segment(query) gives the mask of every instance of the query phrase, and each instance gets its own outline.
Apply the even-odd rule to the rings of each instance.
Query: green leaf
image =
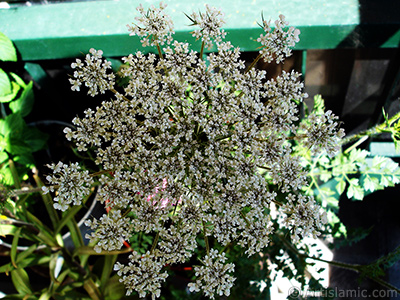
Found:
[[[49,193],[45,194],[41,194],[43,202],[43,203],[47,211],[53,226],[53,229],[57,227],[60,220],[56,211],[53,205],[53,200]],[[33,175],[34,179],[36,183],[39,188],[42,188],[44,185],[39,176],[35,175]]]
[[[363,181],[363,186],[366,191],[368,191],[373,192],[377,190],[382,189],[378,178],[374,177],[366,176]]]
[[[9,76],[10,74],[12,78],[18,85],[24,89],[25,89],[27,85],[25,83],[21,77],[20,77],[16,74],[12,72],[9,72]]]
[[[27,256],[20,260],[17,256],[17,258],[18,268],[23,268],[40,265],[48,265],[50,260],[50,256],[45,256],[41,253],[42,254],[35,254],[33,253],[28,256]],[[2,266],[0,266],[0,273],[6,273],[10,271],[15,269],[13,265],[10,263],[7,264]],[[25,252],[21,252],[20,254],[21,254]]]
[[[5,148],[10,154],[15,155],[19,155],[32,152],[31,151],[31,149],[28,144],[27,144],[19,137],[17,137],[7,136],[5,140]]]
[[[313,113],[317,115],[321,115],[325,113],[325,106],[324,101],[321,95],[316,95],[315,94],[314,99]]]
[[[30,149],[31,152],[35,152],[44,148],[46,144],[48,137],[49,136],[45,133],[41,132],[38,128],[34,127],[30,127],[26,126],[24,129],[24,141],[29,145]]]
[[[20,112],[21,116],[24,117],[28,115],[31,111],[33,107],[34,100],[34,96],[32,88],[33,84],[32,80],[24,89],[19,98],[9,104],[10,109],[11,109],[13,113]]]
[[[11,92],[12,93],[1,96],[0,97],[0,102],[6,103],[12,101],[17,95],[20,89],[20,86],[16,83],[12,81],[11,84]]]
[[[19,294],[26,295],[33,294],[32,290],[27,272],[22,268],[18,268],[11,271],[11,278],[14,285]]]
[[[35,244],[33,245],[32,245],[25,250],[17,254],[16,263],[18,264],[26,260],[29,256],[35,252],[38,247],[39,246]],[[26,266],[22,266],[23,268]]]
[[[49,267],[50,273],[50,277],[52,282],[58,282],[57,278],[59,274],[56,273],[60,271],[55,269],[59,268],[59,265],[61,261],[61,267],[63,263],[63,259],[61,255],[61,251],[60,251],[53,253],[50,257]]]
[[[19,237],[22,229],[21,227],[17,229],[14,235],[13,241],[12,242],[12,246],[10,251],[10,255],[11,261],[14,267],[17,268],[16,261],[17,250]]]
[[[340,180],[336,186],[336,188],[337,192],[341,195],[344,191],[346,187],[346,181],[342,179],[343,180]],[[338,180],[338,179],[339,178],[335,179]]]
[[[11,61],[15,62],[17,61],[17,57],[16,50],[12,42],[6,35],[1,32],[0,33],[0,60],[5,61]]]
[[[123,284],[119,280],[119,276],[115,275],[109,279],[106,284],[105,287],[104,295],[107,300],[116,300],[125,298],[126,290]]]
[[[350,153],[349,157],[350,161],[355,162],[360,162],[364,163],[366,158],[367,157],[369,153],[367,150],[363,150],[355,148]]]
[[[25,123],[20,113],[14,113],[9,115],[3,120],[5,121],[4,126],[1,133],[5,136],[7,135],[11,135],[15,137],[17,137],[24,138],[22,134],[22,133]]]
[[[346,227],[344,225],[340,220],[335,213],[331,211],[327,211],[327,214],[328,222],[333,229],[332,235],[337,238],[344,236],[346,237],[347,233]]]
[[[0,170],[0,180],[3,185],[10,186],[14,186],[14,179],[13,174],[8,166],[8,161],[7,163],[3,165],[3,166]],[[0,236],[1,234],[1,229],[0,231]]]
[[[29,167],[34,165],[35,161],[32,153],[31,152],[27,152],[16,156],[14,156],[13,160],[18,163],[22,165],[27,166]]]
[[[0,224],[0,236],[13,235],[17,232],[19,228],[17,226],[9,224]]]
[[[0,70],[0,102],[9,102],[14,99],[18,92],[20,87],[17,83],[13,82],[11,82],[9,77],[7,73],[1,69]]]
[[[1,164],[8,160],[9,157],[7,153],[5,152],[0,152],[0,164]]]
[[[358,185],[352,184],[350,184],[350,185],[347,192],[347,197],[349,198],[353,198],[356,200],[362,200],[364,197],[364,192],[363,188]]]

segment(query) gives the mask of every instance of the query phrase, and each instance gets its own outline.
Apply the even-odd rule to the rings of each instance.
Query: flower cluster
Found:
[[[327,223],[327,217],[325,211],[322,211],[320,207],[316,204],[313,198],[309,196],[299,195],[297,201],[295,195],[292,194],[288,196],[288,201],[282,208],[282,212],[284,216],[283,222],[285,226],[291,229],[292,237],[293,241],[297,242],[302,238],[306,236],[311,236],[315,238],[320,234],[318,230],[322,229],[323,224]]]
[[[291,55],[291,47],[294,47],[299,40],[300,30],[293,27],[291,27],[286,31],[283,29],[289,24],[285,20],[285,16],[280,15],[278,20],[275,21],[275,27],[273,31],[271,27],[271,22],[264,20],[261,26],[264,30],[265,34],[261,34],[257,41],[263,45],[263,49],[259,52],[263,55],[265,62],[271,62],[275,59],[276,63],[280,63],[287,57]]]
[[[64,211],[69,207],[69,204],[80,205],[85,197],[89,195],[91,191],[90,189],[94,182],[93,178],[90,176],[88,171],[83,171],[80,166],[76,163],[68,165],[58,162],[60,163],[48,165],[49,168],[53,170],[53,175],[47,175],[46,180],[52,185],[42,188],[44,194],[55,191],[56,187],[58,194],[54,199],[54,208]]]
[[[86,54],[85,63],[84,63],[78,58],[75,63],[72,63],[71,68],[76,69],[74,73],[74,79],[70,78],[69,80],[72,85],[72,90],[79,91],[82,83],[89,88],[88,94],[95,96],[99,91],[104,94],[106,90],[113,89],[115,76],[112,72],[107,74],[107,70],[111,69],[111,63],[105,60],[103,62],[102,56],[103,52],[100,50],[96,50],[91,48],[89,52],[93,55]]]
[[[143,38],[141,41],[143,47],[148,46],[153,46],[164,45],[164,43],[169,43],[172,41],[173,27],[173,23],[169,16],[164,13],[164,10],[167,6],[161,2],[158,8],[152,5],[151,8],[146,11],[141,4],[137,7],[137,11],[139,12],[141,16],[134,19],[143,26],[142,27],[135,25],[127,25],[129,31],[131,36],[136,35]]]
[[[160,286],[167,276],[162,270],[165,264],[181,263],[189,260],[197,247],[196,238],[200,236],[205,240],[207,255],[195,270],[198,279],[189,286],[192,291],[203,291],[206,296],[228,295],[235,279],[229,274],[235,268],[217,248],[209,249],[208,238],[224,246],[234,243],[240,245],[248,256],[261,251],[267,246],[275,229],[272,223],[270,212],[272,202],[278,202],[283,218],[282,226],[291,229],[294,241],[310,235],[316,236],[324,221],[313,198],[301,196],[301,188],[307,184],[300,157],[293,152],[292,144],[301,137],[313,147],[318,139],[318,147],[333,153],[342,134],[337,127],[334,116],[328,113],[323,117],[311,117],[312,133],[298,124],[298,105],[307,95],[302,92],[303,84],[299,81],[300,73],[284,72],[274,80],[266,80],[266,72],[252,68],[254,63],[246,70],[244,61],[240,59],[240,50],[224,39],[226,33],[220,28],[224,22],[220,11],[207,6],[206,13],[192,14],[188,17],[200,28],[193,34],[203,41],[201,51],[216,41],[218,51],[210,54],[205,58],[185,43],[171,40],[173,31],[169,19],[164,13],[164,4],[159,8],[151,7],[146,13],[142,6],[137,9],[142,16],[136,20],[141,24],[129,26],[131,32],[144,38],[143,43],[155,45],[160,55],[136,53],[123,58],[122,76],[126,77],[128,83],[117,91],[113,88],[114,78],[104,74],[108,61],[100,62],[102,52],[93,50],[85,64],[79,61],[72,66],[78,69],[72,82],[74,89],[87,79],[91,95],[107,88],[115,94],[114,98],[102,102],[95,110],[87,109],[83,118],[74,118],[75,130],[65,129],[67,138],[76,142],[79,151],[94,149],[96,154],[95,161],[104,171],[99,181],[102,185],[97,198],[110,209],[110,214],[88,223],[95,231],[89,238],[99,240],[97,251],[118,249],[132,231],[154,235],[153,247],[145,254],[133,253],[127,266],[117,263],[115,267],[129,293],[136,290],[141,298],[150,292],[153,298],[160,296]],[[91,176],[75,167],[74,172],[60,165],[48,179],[50,183],[60,185],[58,200],[64,210],[69,203],[80,204],[76,197],[84,195],[93,181]],[[273,57],[279,62],[290,54],[290,48],[298,39],[298,30],[284,31],[285,22],[281,15],[272,33],[268,23],[264,23],[265,34],[259,38],[263,48],[259,57],[270,61]],[[307,131],[300,135],[295,134],[300,130]],[[168,42],[164,49],[159,46]]]
[[[337,121],[338,117],[334,115],[331,110],[325,112],[325,114],[320,115],[312,114],[307,118],[306,122],[302,122],[299,128],[299,132],[305,135],[300,137],[300,138],[304,147],[310,148],[313,154],[318,154],[322,150],[326,151],[327,154],[331,157],[335,155],[339,150],[340,145],[334,142],[344,137],[345,134],[343,129],[338,129],[339,125]]]
[[[211,49],[213,45],[213,39],[217,44],[221,43],[223,38],[226,36],[226,32],[222,28],[223,24],[225,23],[223,19],[224,15],[222,11],[206,4],[205,7],[207,12],[198,14],[194,11],[188,18],[194,23],[191,25],[197,25],[201,28],[193,31],[193,36],[197,39],[201,39],[207,49]]]
[[[151,294],[153,300],[157,297],[159,297],[161,292],[161,282],[165,281],[168,275],[167,272],[161,273],[164,263],[163,259],[155,256],[148,251],[146,254],[142,255],[138,253],[134,253],[129,256],[130,262],[126,267],[118,262],[115,264],[114,269],[121,278],[121,281],[128,287],[127,291],[127,295],[131,294],[133,290],[136,290],[141,298],[146,296],[147,292]]]
[[[215,293],[220,296],[230,296],[230,289],[233,285],[235,278],[227,273],[234,272],[234,264],[230,263],[227,264],[225,263],[227,259],[224,253],[219,254],[216,249],[211,249],[209,254],[204,257],[203,266],[198,266],[194,268],[196,275],[198,279],[193,283],[189,283],[189,291],[198,291],[202,290],[207,297],[214,300],[214,295]]]
[[[95,219],[86,221],[85,225],[95,230],[90,235],[86,234],[85,238],[90,240],[90,242],[98,242],[94,248],[95,251],[99,253],[103,250],[107,251],[118,250],[122,248],[123,242],[131,236],[133,226],[128,218],[121,216],[121,212],[118,210],[112,210],[107,214],[103,215],[99,220]]]

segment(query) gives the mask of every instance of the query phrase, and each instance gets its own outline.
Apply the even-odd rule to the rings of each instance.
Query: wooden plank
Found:
[[[45,5],[19,6],[12,6],[8,9],[0,9],[0,30],[8,36],[15,44],[23,60],[61,59],[75,57],[87,52],[92,47],[103,50],[106,56],[122,56],[141,48],[138,37],[129,37],[126,25],[132,23],[137,15],[135,8],[139,2],[127,0],[107,1],[69,2],[53,3]],[[222,8],[225,14],[226,24],[225,28],[228,33],[228,38],[243,51],[256,51],[259,44],[254,40],[263,32],[256,23],[261,21],[261,12],[265,19],[275,20],[281,12],[291,24],[301,30],[300,42],[295,49],[325,49],[336,48],[359,27],[360,18],[358,0],[317,0],[288,0],[284,1],[272,0],[257,1],[245,0],[234,1],[223,0],[218,2],[218,7]],[[190,1],[176,0],[166,1],[168,5],[167,10],[175,23],[176,39],[193,42],[189,32],[194,28],[186,26],[191,22],[182,14],[203,9],[206,1]],[[397,47],[400,39],[400,31],[396,31],[382,43],[383,47]],[[158,5],[159,1],[152,0],[144,2],[143,6]],[[153,51],[150,47],[146,49]]]

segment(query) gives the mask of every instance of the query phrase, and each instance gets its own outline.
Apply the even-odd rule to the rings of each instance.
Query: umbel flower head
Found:
[[[103,185],[98,198],[112,211],[99,220],[89,221],[88,225],[96,231],[88,237],[92,240],[99,240],[96,252],[119,249],[132,232],[142,232],[154,236],[153,246],[145,253],[133,253],[129,264],[125,266],[119,263],[115,267],[129,293],[136,291],[141,298],[148,294],[154,298],[159,297],[161,284],[168,275],[163,269],[168,264],[189,261],[197,247],[195,238],[200,237],[205,240],[207,254],[195,271],[197,278],[189,287],[191,291],[201,291],[211,299],[216,295],[229,295],[234,281],[234,266],[217,247],[232,244],[240,245],[249,256],[261,251],[267,246],[276,227],[272,225],[271,203],[275,202],[280,210],[281,230],[287,230],[295,242],[309,235],[316,236],[324,224],[324,217],[313,198],[301,196],[301,188],[307,185],[306,174],[300,159],[293,150],[293,143],[305,141],[305,146],[315,153],[326,151],[333,155],[342,134],[331,112],[323,116],[312,116],[308,128],[298,122],[298,104],[305,96],[298,72],[284,72],[274,80],[266,80],[266,72],[254,68],[255,62],[246,69],[245,64],[240,58],[240,50],[224,39],[226,34],[222,29],[223,15],[219,10],[206,6],[206,12],[188,15],[192,22],[200,27],[192,34],[203,41],[200,53],[215,42],[218,50],[205,58],[185,43],[172,40],[173,26],[161,3],[159,8],[152,7],[147,10],[139,5],[138,25],[128,25],[131,33],[142,37],[142,44],[156,46],[159,56],[137,52],[124,57],[121,72],[128,82],[124,87],[114,89],[114,77],[106,72],[110,64],[102,58],[100,50],[91,50],[84,63],[79,60],[72,66],[76,71],[71,81],[73,90],[79,90],[82,84],[88,86],[90,95],[109,90],[115,93],[115,98],[103,101],[95,110],[87,109],[83,117],[73,119],[77,130],[65,129],[67,138],[76,142],[79,151],[95,149],[95,162],[104,170],[99,181]],[[64,209],[70,204],[80,204],[76,197],[85,195],[94,178],[77,167],[56,166],[48,181],[52,184],[60,186],[57,207]],[[292,28],[286,30],[285,18],[281,15],[272,34],[268,21],[261,26],[266,32],[258,38],[262,48],[257,59],[283,61],[298,40],[299,31]],[[213,239],[213,250],[209,246],[208,239]]]

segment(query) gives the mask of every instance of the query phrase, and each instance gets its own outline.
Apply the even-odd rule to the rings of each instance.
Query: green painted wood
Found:
[[[369,150],[371,154],[371,156],[377,156],[377,155],[381,156],[396,157],[400,157],[400,152],[396,151],[395,146],[393,142],[371,142],[369,146]]]
[[[142,49],[138,37],[129,37],[126,25],[132,23],[137,13],[135,9],[140,1],[124,0],[113,1],[109,0],[97,1],[58,3],[42,5],[12,7],[8,9],[0,9],[0,30],[8,36],[15,44],[23,60],[36,60],[70,58],[87,52],[92,47],[103,50],[106,56],[122,56],[138,49]],[[300,42],[295,49],[328,49],[340,46],[352,46],[351,41],[346,43],[346,38],[350,37],[360,29],[359,1],[355,0],[262,0],[220,0],[217,6],[222,8],[225,14],[226,24],[225,28],[232,43],[243,51],[256,51],[259,44],[254,40],[263,32],[256,23],[261,21],[261,11],[266,19],[275,20],[281,13],[285,15],[291,26],[295,26],[301,30]],[[189,33],[193,28],[186,26],[191,23],[182,13],[203,10],[205,1],[172,0],[163,2],[168,4],[167,9],[175,24],[176,39],[184,41],[194,42]],[[388,47],[397,47],[400,40],[400,31],[393,27],[391,33],[377,46]],[[159,1],[149,0],[143,2],[143,6],[158,5]],[[382,26],[397,26],[397,24],[389,24],[382,24]]]

